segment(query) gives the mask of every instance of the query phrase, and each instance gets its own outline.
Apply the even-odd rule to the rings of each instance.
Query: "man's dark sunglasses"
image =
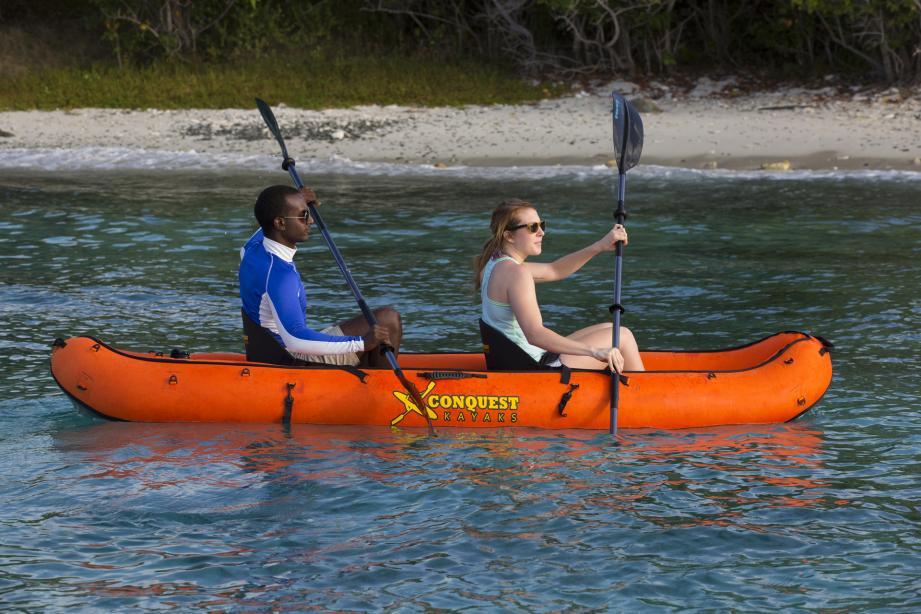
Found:
[[[279,216],[285,219],[298,219],[307,224],[312,221],[309,210],[300,215],[296,216]]]
[[[546,229],[546,221],[542,220],[543,221],[526,224],[521,224],[514,226],[507,227],[507,230],[512,231],[522,228],[527,228],[530,233],[533,234],[537,232],[538,228],[543,231]]]

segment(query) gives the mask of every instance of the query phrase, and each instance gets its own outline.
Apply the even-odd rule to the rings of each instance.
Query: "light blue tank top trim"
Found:
[[[495,265],[500,262],[507,260],[516,261],[508,255],[502,257],[490,259],[484,268],[482,277],[481,290],[481,299],[482,307],[481,318],[488,324],[503,334],[530,355],[534,360],[539,362],[546,351],[528,342],[509,304],[493,300],[488,297],[488,286],[491,274]]]

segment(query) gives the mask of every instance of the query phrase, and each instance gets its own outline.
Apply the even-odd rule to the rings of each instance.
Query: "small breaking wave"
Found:
[[[79,148],[20,148],[0,149],[0,170],[72,171],[217,171],[261,172],[279,170],[279,156],[258,154],[201,152],[194,150],[177,151],[105,147]],[[356,161],[340,156],[325,158],[306,158],[298,161],[298,168],[302,173],[380,176],[401,176],[469,178],[490,180],[570,178],[603,178],[617,172],[604,164],[586,165],[480,166],[416,164],[389,162]],[[921,181],[921,172],[893,170],[800,170],[784,171],[697,169],[651,165],[641,165],[630,171],[630,176],[660,179],[703,180],[840,180],[849,179],[895,181]]]

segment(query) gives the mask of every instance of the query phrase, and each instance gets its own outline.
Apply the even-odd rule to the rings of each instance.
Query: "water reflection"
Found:
[[[822,511],[835,505],[826,492],[822,430],[808,424],[732,427],[670,432],[629,431],[615,444],[604,432],[443,429],[436,441],[419,432],[375,427],[337,427],[256,425],[96,423],[52,433],[53,449],[72,462],[61,481],[71,498],[69,536],[38,546],[36,558],[82,569],[72,573],[80,593],[136,603],[158,596],[197,606],[247,608],[264,593],[280,604],[286,600],[338,609],[372,606],[383,593],[395,604],[399,594],[415,594],[420,607],[437,607],[454,598],[485,606],[513,598],[532,605],[540,604],[544,589],[522,577],[522,565],[540,562],[533,573],[560,574],[562,565],[591,585],[590,575],[601,570],[625,581],[640,572],[624,559],[626,549],[638,556],[661,556],[665,568],[687,555],[688,543],[673,531],[729,531],[741,540],[729,550],[742,551],[758,546],[751,536],[797,526],[792,510]],[[418,584],[450,587],[419,595]],[[583,595],[562,603],[583,604],[595,598]],[[786,538],[798,544],[812,539],[800,536]],[[659,569],[647,559],[644,574]]]
[[[433,441],[421,433],[375,427],[190,424],[99,423],[83,428],[59,432],[54,439],[56,449],[83,458],[82,479],[122,481],[124,495],[175,488],[185,496],[196,490],[250,488],[259,484],[273,486],[268,498],[283,494],[278,487],[309,482],[341,483],[358,478],[423,491],[446,483],[525,500],[535,497],[557,497],[560,509],[571,514],[598,508],[634,513],[654,523],[663,517],[648,513],[641,503],[653,501],[666,491],[687,499],[695,512],[682,521],[674,517],[667,523],[740,523],[753,503],[761,507],[802,507],[826,505],[820,475],[823,469],[822,432],[814,426],[795,424],[721,427],[704,430],[665,432],[628,431],[614,444],[605,434],[589,431],[548,432],[523,430],[467,431],[443,428],[439,439]]]
[[[97,467],[97,477],[130,477],[141,480],[146,488],[162,486],[162,467],[167,466],[174,470],[193,469],[208,465],[209,473],[199,475],[195,470],[188,478],[212,480],[221,473],[241,472],[239,480],[255,474],[271,481],[280,477],[305,479],[334,479],[342,476],[341,470],[321,467],[310,468],[310,462],[336,458],[343,459],[370,452],[385,457],[389,445],[411,442],[415,436],[381,429],[346,428],[309,425],[192,423],[158,424],[115,422],[97,422],[84,428],[59,432],[55,438],[55,447],[62,451],[81,454],[86,461]]]

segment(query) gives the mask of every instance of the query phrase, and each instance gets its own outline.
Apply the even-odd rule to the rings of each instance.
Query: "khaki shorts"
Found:
[[[351,353],[328,355],[301,355],[296,357],[308,362],[342,366],[356,366],[361,362],[357,353]],[[333,336],[344,336],[341,327],[337,325],[332,325],[320,331],[321,333]]]

